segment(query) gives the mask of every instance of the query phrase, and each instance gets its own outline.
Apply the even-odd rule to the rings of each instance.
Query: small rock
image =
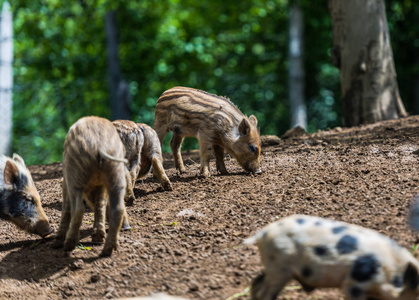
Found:
[[[100,279],[100,275],[98,274],[93,274],[90,279],[90,280],[91,283],[95,283],[99,281]]]
[[[84,267],[84,261],[82,259],[78,259],[74,261],[73,261],[70,266],[70,268],[74,270],[79,269],[83,269]]]
[[[75,284],[73,281],[68,281],[67,284],[68,289],[72,291],[74,290]]]
[[[197,283],[195,281],[191,281],[189,285],[189,289],[192,293],[193,292],[199,291],[199,287]]]

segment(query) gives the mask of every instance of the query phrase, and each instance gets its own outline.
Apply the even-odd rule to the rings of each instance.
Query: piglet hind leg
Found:
[[[152,160],[152,164],[153,174],[158,180],[162,185],[164,190],[168,191],[172,191],[172,186],[170,181],[166,174],[165,175],[164,169],[162,163],[162,158],[157,157],[153,156]]]
[[[79,240],[79,233],[85,208],[84,207],[82,196],[82,191],[78,190],[73,190],[70,196],[71,202],[71,220],[64,244],[64,251],[72,251],[76,246]]]
[[[111,188],[109,192],[110,209],[109,216],[109,229],[105,244],[101,254],[102,257],[106,257],[111,256],[114,250],[117,250],[118,246],[118,234],[121,227],[122,222],[125,209],[124,200],[124,196],[125,188],[116,186]]]
[[[101,186],[96,188],[92,195],[95,198],[94,203],[94,223],[92,237],[92,243],[99,244],[105,243],[104,242],[106,234],[105,225],[106,204],[106,200],[103,186]]]
[[[206,141],[201,139],[199,140],[200,158],[201,162],[200,170],[201,176],[205,177],[209,177],[210,175],[210,169],[209,165],[211,156],[212,145]]]
[[[181,145],[183,141],[183,137],[179,135],[174,131],[173,134],[172,138],[170,142],[170,145],[173,156],[176,169],[181,173],[185,173],[186,169],[183,163],[182,157],[181,154]]]
[[[277,296],[288,282],[292,279],[292,275],[286,272],[282,273],[278,272],[279,273],[273,274],[270,276],[265,273],[261,274],[252,281],[251,288],[251,300],[276,300]]]
[[[224,148],[218,145],[213,145],[213,149],[216,160],[216,167],[218,172],[223,175],[227,175],[228,173],[228,172],[225,166],[224,159]]]
[[[62,210],[61,219],[58,231],[55,237],[54,243],[53,243],[52,247],[55,248],[62,248],[64,243],[65,238],[70,224],[71,218],[71,205],[67,190],[66,184],[64,179],[62,189],[63,197]]]
[[[125,169],[125,170],[126,190],[124,198],[127,206],[131,206],[133,205],[135,200],[136,200],[133,188],[134,188],[135,183],[136,182],[132,180],[133,176],[131,174],[128,170],[129,169]]]

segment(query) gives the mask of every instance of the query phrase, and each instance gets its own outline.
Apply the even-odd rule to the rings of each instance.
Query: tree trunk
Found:
[[[415,80],[416,82],[413,93],[414,95],[414,112],[415,114],[419,114],[419,73],[418,73]],[[418,53],[416,60],[416,66],[419,66],[419,55]]]
[[[12,128],[12,98],[13,76],[13,69],[12,65],[13,57],[13,29],[12,14],[10,8],[10,4],[6,1],[5,1],[2,8],[0,24],[0,154],[10,155]]]
[[[298,126],[300,126],[306,129],[307,123],[307,113],[304,98],[304,76],[305,78],[303,63],[303,14],[300,6],[297,0],[292,1],[290,14],[289,33],[290,42],[289,43],[289,58],[290,62],[289,69],[289,97],[291,116],[291,128]]]
[[[122,80],[118,55],[118,43],[117,32],[116,15],[114,11],[106,13],[106,25],[107,47],[108,67],[110,91],[111,115],[112,120],[121,119],[130,119],[131,117],[129,102],[130,99],[129,94],[128,84]]]
[[[329,0],[329,9],[332,19],[334,45],[332,51],[333,62],[340,71],[344,124],[346,126],[353,126],[365,123],[371,123],[383,120],[399,118],[407,115],[399,94],[387,21],[386,17],[384,0],[353,0],[349,1]]]

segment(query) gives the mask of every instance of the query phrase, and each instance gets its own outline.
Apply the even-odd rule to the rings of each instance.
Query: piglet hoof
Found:
[[[100,255],[102,257],[109,257],[112,255],[114,248],[116,251],[117,247],[117,246],[114,247],[113,245],[105,244],[105,245]]]
[[[183,166],[179,168],[177,168],[179,174],[183,174],[186,173],[186,168]]]
[[[112,249],[108,250],[103,249],[101,253],[100,252],[100,257],[110,257],[112,255],[113,249],[111,248]]]
[[[53,243],[52,246],[53,250],[54,249],[62,248],[64,243],[65,242],[61,239],[58,239],[56,238]]]
[[[221,170],[218,170],[218,172],[222,175],[227,175],[230,173],[225,169]]]
[[[129,224],[127,225],[122,225],[121,227],[121,231],[128,231],[132,229],[132,228]]]
[[[207,172],[201,172],[201,173],[200,177],[203,178],[209,178],[211,176],[209,171],[205,171]]]
[[[171,191],[173,190],[172,186],[170,182],[162,182],[162,186],[165,191]]]
[[[123,231],[127,231],[132,229],[132,228],[129,223],[129,222],[124,219],[122,223],[121,230]]]
[[[133,195],[130,196],[125,199],[125,202],[126,206],[133,206],[135,200],[136,200],[135,196],[131,196]]]
[[[96,232],[92,234],[92,243],[97,244],[103,244],[105,240],[104,233]]]
[[[70,252],[74,250],[76,246],[76,241],[74,240],[66,240],[64,243],[63,250],[66,252]]]

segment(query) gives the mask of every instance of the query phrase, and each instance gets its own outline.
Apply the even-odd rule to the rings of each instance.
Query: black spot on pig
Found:
[[[361,296],[362,296],[363,292],[364,291],[360,288],[355,286],[350,288],[349,289],[349,293],[352,298],[357,298]]]
[[[332,228],[332,231],[334,234],[338,234],[342,232],[348,228],[345,226],[340,226]]]
[[[348,254],[358,249],[358,240],[354,237],[349,235],[345,235],[339,240],[336,246],[337,249],[339,254]]]
[[[358,257],[354,262],[351,272],[351,277],[355,280],[359,282],[364,282],[372,279],[378,272],[379,264],[375,256],[373,255],[363,255],[365,256]]]
[[[405,271],[403,278],[404,283],[408,286],[413,290],[416,290],[419,284],[419,276],[417,268],[411,263],[409,263]]]
[[[317,246],[313,248],[314,253],[318,256],[323,256],[327,255],[328,251],[328,248],[325,246]]]
[[[265,276],[265,274],[263,273],[259,275],[253,280],[252,285],[258,285],[258,286],[262,284],[264,280]]]
[[[306,283],[299,281],[301,280],[297,280],[301,285],[304,291],[308,293],[312,292],[316,288],[310,285],[304,284]]]
[[[301,272],[302,276],[306,278],[310,277],[313,273],[313,271],[309,266],[308,268],[307,266],[303,268]]]
[[[262,234],[262,238],[265,239],[267,238],[268,233],[266,231]]]
[[[9,210],[10,215],[15,218],[25,215],[26,217],[30,218],[34,217],[35,209],[29,207],[35,205],[30,202],[31,201],[26,200],[24,196],[18,193],[11,193],[7,200],[7,202]]]
[[[403,280],[401,276],[399,275],[398,275],[394,277],[392,281],[392,283],[395,287],[400,288],[403,286]]]
[[[321,226],[322,224],[322,222],[318,221],[316,221],[314,225],[317,226]]]

